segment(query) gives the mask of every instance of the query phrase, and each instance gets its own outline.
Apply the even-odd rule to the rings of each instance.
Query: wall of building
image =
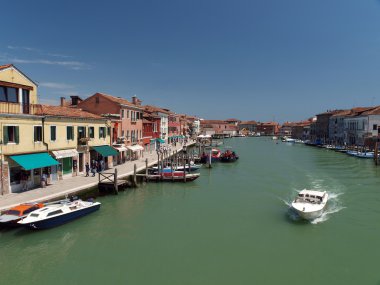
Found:
[[[0,115],[0,137],[2,142],[1,147],[2,154],[7,155],[20,154],[25,153],[46,151],[46,146],[41,142],[34,142],[34,126],[42,126],[42,118],[34,116],[28,116],[22,117],[7,115]],[[17,143],[12,142],[4,143],[4,126],[14,126],[18,127],[19,131],[19,142]]]
[[[12,67],[11,68],[5,69],[1,71],[0,72],[0,81],[4,81],[19,84],[28,86],[33,87],[33,90],[30,90],[30,104],[36,104],[38,103],[37,96],[37,85],[35,84],[25,76],[16,69]]]

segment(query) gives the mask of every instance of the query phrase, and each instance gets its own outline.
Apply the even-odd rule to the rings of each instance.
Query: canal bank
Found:
[[[233,138],[225,141],[241,156],[235,164],[214,164],[212,169],[202,168],[200,178],[191,183],[154,183],[142,184],[139,188],[96,198],[102,205],[100,211],[67,224],[50,230],[35,232],[22,228],[0,231],[0,266],[2,270],[2,283],[22,285],[31,284],[100,284],[184,284],[188,285],[211,284],[225,285],[236,284],[276,284],[313,285],[328,284],[341,285],[378,284],[380,280],[378,268],[380,226],[379,193],[380,169],[373,166],[373,162],[301,145],[277,144],[268,138]],[[298,192],[304,188],[312,190],[327,190],[331,198],[327,214],[314,223],[298,220],[289,213],[289,204]]]
[[[54,200],[69,195],[77,194],[83,191],[86,191],[90,188],[97,187],[99,180],[97,173],[93,178],[90,173],[90,177],[85,177],[84,175],[78,176],[63,180],[60,180],[53,184],[49,185],[45,188],[36,188],[25,192],[8,194],[6,195],[0,196],[0,211],[4,210],[23,203],[28,203]],[[148,160],[148,168],[158,163],[157,153],[153,151],[151,152],[144,152],[143,158],[133,161],[129,161],[123,164],[115,166],[105,171],[108,172],[112,172],[117,168],[117,178],[120,179],[128,177],[134,174],[134,165],[136,165],[137,172],[143,172],[146,168],[146,160]],[[179,152],[183,148],[181,144],[177,144],[176,146],[172,145],[171,148],[172,152]],[[191,146],[196,143],[192,141],[186,145]]]

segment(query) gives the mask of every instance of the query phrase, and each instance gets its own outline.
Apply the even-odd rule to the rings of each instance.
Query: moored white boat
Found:
[[[312,220],[321,216],[327,204],[328,198],[328,193],[326,192],[309,190],[303,189],[305,190],[300,191],[295,199],[291,205],[293,209],[297,212],[300,217],[307,220]]]
[[[99,209],[101,204],[100,202],[95,202],[76,200],[75,201],[49,205],[34,211],[18,222],[20,224],[29,227],[33,229],[45,229],[57,226],[71,221],[72,220],[79,218],[95,211]]]

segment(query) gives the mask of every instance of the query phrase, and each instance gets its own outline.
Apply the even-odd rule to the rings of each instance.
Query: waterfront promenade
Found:
[[[4,210],[22,203],[31,202],[37,202],[57,199],[66,195],[74,194],[78,192],[98,185],[98,173],[93,178],[90,173],[90,177],[85,177],[85,174],[64,179],[59,181],[44,188],[34,188],[34,189],[19,193],[13,193],[1,196],[0,197],[0,211]],[[145,170],[146,163],[146,159],[148,159],[148,167],[153,165],[158,162],[156,150],[151,152],[143,152],[143,156],[136,160],[127,162],[123,164],[115,166],[106,170],[107,173],[114,172],[115,168],[117,169],[119,179],[132,175],[134,171],[134,163],[137,167],[137,172]],[[179,151],[183,148],[182,144],[178,143],[176,146],[172,145],[171,148],[172,151]],[[191,146],[196,142],[190,141],[186,146]]]

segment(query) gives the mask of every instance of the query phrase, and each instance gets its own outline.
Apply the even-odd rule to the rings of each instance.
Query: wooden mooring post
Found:
[[[376,139],[374,153],[374,157],[375,165],[378,165],[379,160],[378,153],[378,142]]]
[[[134,187],[138,187],[137,180],[137,166],[138,165],[134,164],[134,170],[132,180],[132,186]]]

